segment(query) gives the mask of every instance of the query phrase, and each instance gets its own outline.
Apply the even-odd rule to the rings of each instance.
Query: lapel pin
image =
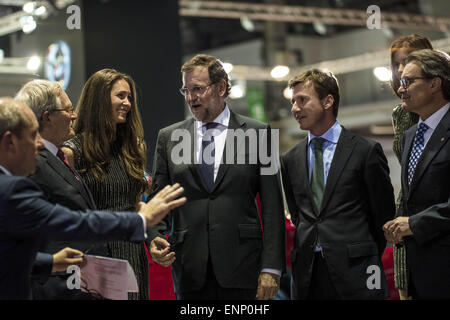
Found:
[[[444,142],[445,138],[443,136],[440,141],[443,142]]]

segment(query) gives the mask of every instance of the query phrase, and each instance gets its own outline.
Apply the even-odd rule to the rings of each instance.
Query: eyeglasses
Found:
[[[401,79],[400,80],[400,85],[405,89],[407,89],[415,80],[420,79],[430,79],[426,77],[405,77]]]
[[[65,111],[71,114],[74,112],[74,107],[72,106],[67,107],[65,108],[52,110],[52,112],[63,111]]]
[[[187,88],[188,87],[183,87],[179,89],[180,93],[184,96],[187,96],[189,93],[196,96],[201,95],[205,92],[207,88],[216,83],[216,81],[205,86],[195,86],[191,89]]]

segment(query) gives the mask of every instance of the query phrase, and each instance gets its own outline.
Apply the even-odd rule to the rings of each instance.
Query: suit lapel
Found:
[[[413,142],[417,128],[417,124],[416,124],[406,131],[404,135],[405,142],[403,148],[402,158],[401,169],[401,181],[403,190],[406,190],[407,193],[409,193],[408,177],[408,172],[409,156],[412,148]]]
[[[323,197],[322,202],[321,208],[319,214],[320,215],[323,211],[331,197],[333,193],[340,176],[343,171],[350,156],[353,150],[355,144],[353,140],[354,135],[349,132],[344,128],[343,128],[340,136],[334,153],[333,158],[328,175]]]
[[[42,157],[46,159],[48,165],[69,184],[79,191],[82,196],[91,207],[92,208],[96,208],[94,203],[91,195],[89,191],[85,187],[84,183],[80,183],[66,166],[64,163],[55,156],[48,150],[44,148],[44,149],[40,150],[39,152]]]
[[[427,168],[445,143],[446,143],[450,136],[450,110],[444,116],[434,131],[423,151],[416,166],[415,170],[411,184],[409,194],[411,194],[415,187],[416,187]],[[406,164],[408,164],[408,160]]]

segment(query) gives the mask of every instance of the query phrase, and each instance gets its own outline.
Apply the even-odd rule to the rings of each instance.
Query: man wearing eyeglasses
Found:
[[[402,74],[401,85],[398,91],[402,99],[402,106],[406,111],[417,113],[420,118],[418,124],[406,131],[403,142],[402,169],[401,173],[402,191],[402,202],[395,219],[386,223],[383,227],[387,241],[400,245],[406,245],[408,274],[408,294],[416,299],[450,299],[450,140],[450,60],[444,53],[427,49],[413,52],[406,59],[406,65]]]
[[[285,264],[284,241],[284,213],[278,177],[278,173],[261,175],[261,159],[249,164],[249,144],[234,144],[246,160],[244,164],[228,163],[230,150],[225,147],[234,142],[231,131],[240,129],[244,132],[255,132],[257,137],[259,130],[270,130],[268,125],[237,114],[230,110],[226,102],[230,89],[228,76],[219,60],[207,55],[197,55],[184,64],[181,70],[183,86],[180,90],[194,117],[160,130],[158,137],[154,163],[153,182],[156,191],[176,181],[182,184],[189,200],[183,209],[174,211],[170,217],[153,229],[149,236],[151,241],[150,251],[154,261],[165,266],[172,265],[173,277],[177,299],[210,299],[214,300],[233,299],[269,299],[277,294],[280,276]],[[176,165],[173,154],[179,144],[179,140],[174,141],[171,134],[177,132],[188,132],[192,152],[186,156],[193,161]],[[260,197],[262,206],[261,221],[255,199],[258,193]],[[213,160],[208,165],[204,155],[207,149]],[[172,231],[169,240],[165,240],[164,233]],[[251,142],[257,145],[260,140]]]
[[[71,209],[84,211],[88,209],[95,211],[96,207],[89,190],[75,170],[71,168],[60,149],[63,143],[74,136],[73,122],[77,117],[70,100],[60,83],[52,81],[37,79],[26,83],[16,95],[16,99],[28,105],[37,117],[39,124],[39,132],[43,140],[45,148],[40,149],[37,158],[36,172],[29,177],[40,186],[49,202],[62,205]],[[60,272],[34,279],[33,284],[33,299],[90,299],[91,296],[78,290],[68,290],[66,282],[68,275],[64,272]],[[105,244],[92,244],[88,242],[59,241],[46,243],[41,247],[41,251],[53,254],[67,247],[78,249],[84,252],[89,249],[89,254],[102,255],[107,255],[107,250]]]

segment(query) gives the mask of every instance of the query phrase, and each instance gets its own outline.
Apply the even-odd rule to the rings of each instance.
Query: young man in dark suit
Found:
[[[407,58],[398,92],[402,98],[402,107],[409,112],[417,113],[420,117],[418,123],[405,132],[402,160],[401,180],[402,184],[402,201],[395,220],[387,222],[384,228],[387,240],[398,245],[406,245],[408,278],[408,294],[415,299],[450,299],[450,149],[450,57],[441,52],[430,50],[420,50],[410,54]]]
[[[96,207],[89,190],[80,177],[67,162],[61,149],[62,143],[74,136],[73,123],[77,116],[70,100],[59,82],[37,79],[26,83],[16,95],[16,100],[23,102],[31,108],[39,122],[39,131],[44,143],[44,148],[40,149],[37,158],[36,172],[29,177],[43,190],[48,202],[62,205],[72,210],[84,211],[88,209],[95,211]],[[64,272],[50,274],[50,277],[40,277],[33,281],[33,299],[89,299],[93,296],[77,290],[69,290],[66,285],[67,279],[70,275]],[[100,243],[78,242],[69,240],[65,241],[50,242],[44,241],[40,251],[53,254],[67,247],[74,248],[83,252],[89,250],[89,254],[107,256],[107,250],[105,244]]]
[[[186,198],[175,199],[184,191],[179,185],[168,186],[159,193],[147,204],[141,203],[138,214],[134,212],[125,212],[89,211],[85,213],[68,209],[62,206],[49,203],[45,198],[40,188],[31,180],[25,177],[35,172],[37,149],[44,146],[38,131],[38,123],[34,114],[28,106],[10,98],[0,98],[0,262],[0,299],[31,299],[30,278],[38,249],[44,237],[53,240],[77,240],[98,241],[123,240],[136,242],[144,240],[146,227],[157,223],[172,209],[184,203]]]
[[[267,145],[261,137],[265,134],[271,140],[269,125],[237,114],[230,110],[225,101],[230,89],[228,76],[219,60],[207,55],[196,55],[182,66],[183,87],[180,89],[194,117],[160,130],[156,146],[153,177],[153,183],[157,190],[176,181],[184,186],[187,197],[192,200],[182,209],[173,211],[170,217],[153,229],[149,236],[152,240],[150,252],[154,261],[166,266],[171,265],[177,299],[259,299],[269,299],[276,295],[285,261],[285,233],[283,207],[277,166],[271,173],[265,166],[260,156],[262,151]],[[262,210],[260,219],[256,203],[257,193],[261,198]],[[248,134],[249,140],[239,142],[235,133]],[[164,233],[172,230],[169,242],[165,240]],[[185,149],[180,153],[180,146],[184,143]],[[181,159],[176,158],[181,154]]]
[[[293,90],[292,105],[292,112],[301,129],[308,130],[308,136],[281,157],[282,178],[288,207],[296,230],[292,255],[293,299],[382,299],[388,296],[388,289],[381,261],[386,242],[381,228],[386,221],[393,217],[395,210],[393,189],[390,181],[387,161],[380,144],[350,132],[340,125],[337,118],[340,97],[337,79],[331,74],[316,69],[305,72],[289,81],[289,87]]]

